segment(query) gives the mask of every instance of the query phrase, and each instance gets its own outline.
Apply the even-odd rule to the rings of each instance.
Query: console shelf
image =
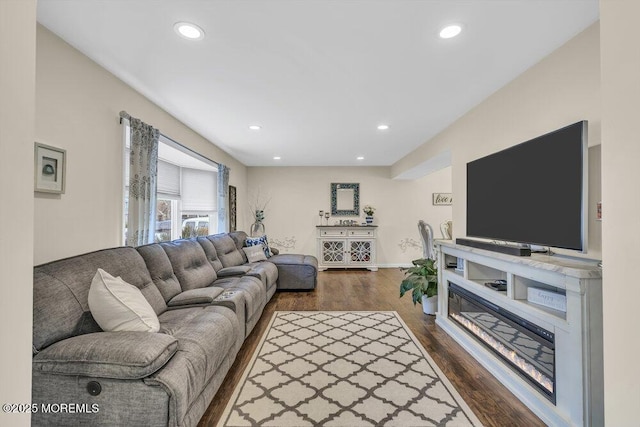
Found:
[[[604,422],[602,340],[602,273],[597,263],[570,258],[535,254],[530,257],[518,257],[438,240],[436,244],[438,249],[439,271],[438,309],[436,322],[545,422],[550,425],[569,426],[601,426]],[[555,395],[553,399],[544,396],[450,316],[450,283],[487,302],[553,334],[555,342],[554,364],[555,368]],[[506,281],[506,291],[499,291],[484,284],[500,279]],[[528,292],[546,297],[544,306],[528,300]],[[454,258],[458,268],[448,268]],[[562,310],[549,307],[550,301]]]

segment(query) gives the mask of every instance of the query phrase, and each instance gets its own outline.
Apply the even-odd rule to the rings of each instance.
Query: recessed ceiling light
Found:
[[[456,36],[461,33],[462,28],[460,25],[454,24],[455,25],[450,25],[445,27],[440,31],[439,36],[444,39],[447,39],[452,38]]]
[[[200,40],[204,38],[204,33],[203,29],[196,25],[192,23],[184,22],[178,22],[174,25],[174,29],[177,34],[184,38],[191,40]]]
[[[261,126],[257,125],[251,125],[250,124],[249,129],[252,130],[256,131],[261,129]]]
[[[358,155],[357,160],[364,160],[364,157],[363,156],[359,156]]]
[[[279,160],[282,158],[279,156],[275,156],[274,155],[273,160]]]
[[[378,125],[377,128],[379,130],[385,130],[389,129],[389,126],[385,124],[380,124],[382,125]]]

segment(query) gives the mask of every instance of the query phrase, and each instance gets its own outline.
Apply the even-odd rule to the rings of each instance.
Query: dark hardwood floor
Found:
[[[241,377],[274,311],[315,310],[364,310],[397,311],[437,364],[485,426],[544,426],[545,424],[469,355],[435,323],[435,317],[423,314],[421,306],[413,306],[409,295],[399,299],[399,284],[403,276],[399,269],[380,269],[377,273],[364,270],[338,270],[319,273],[317,290],[310,292],[277,292],[265,309],[261,319],[243,345],[234,364],[200,422],[199,426],[215,426]]]

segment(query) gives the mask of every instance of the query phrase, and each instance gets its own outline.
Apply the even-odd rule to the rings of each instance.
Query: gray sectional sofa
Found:
[[[261,262],[249,263],[242,248],[247,236],[243,231],[148,245],[136,248],[122,247],[102,250],[48,263],[34,268],[33,355],[32,401],[53,409],[32,414],[32,425],[76,425],[187,426],[196,425],[212,400],[244,341],[259,320],[265,306],[278,289],[315,289],[317,274],[317,261],[313,256],[280,254]],[[92,317],[88,304],[88,295],[92,280],[98,267],[137,287],[156,313],[160,323],[160,332],[104,332]],[[71,405],[59,410],[62,403]]]

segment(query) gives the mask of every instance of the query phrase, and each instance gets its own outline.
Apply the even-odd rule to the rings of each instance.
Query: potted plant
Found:
[[[438,282],[436,260],[423,258],[412,261],[413,267],[403,269],[405,272],[405,277],[400,285],[400,297],[404,296],[407,292],[411,291],[414,305],[420,300],[423,305],[423,310],[425,314],[435,314],[437,309],[437,302]]]
[[[367,224],[372,224],[373,222],[373,215],[375,211],[375,208],[370,205],[366,205],[363,207],[363,211],[364,211],[366,215],[365,219]]]

